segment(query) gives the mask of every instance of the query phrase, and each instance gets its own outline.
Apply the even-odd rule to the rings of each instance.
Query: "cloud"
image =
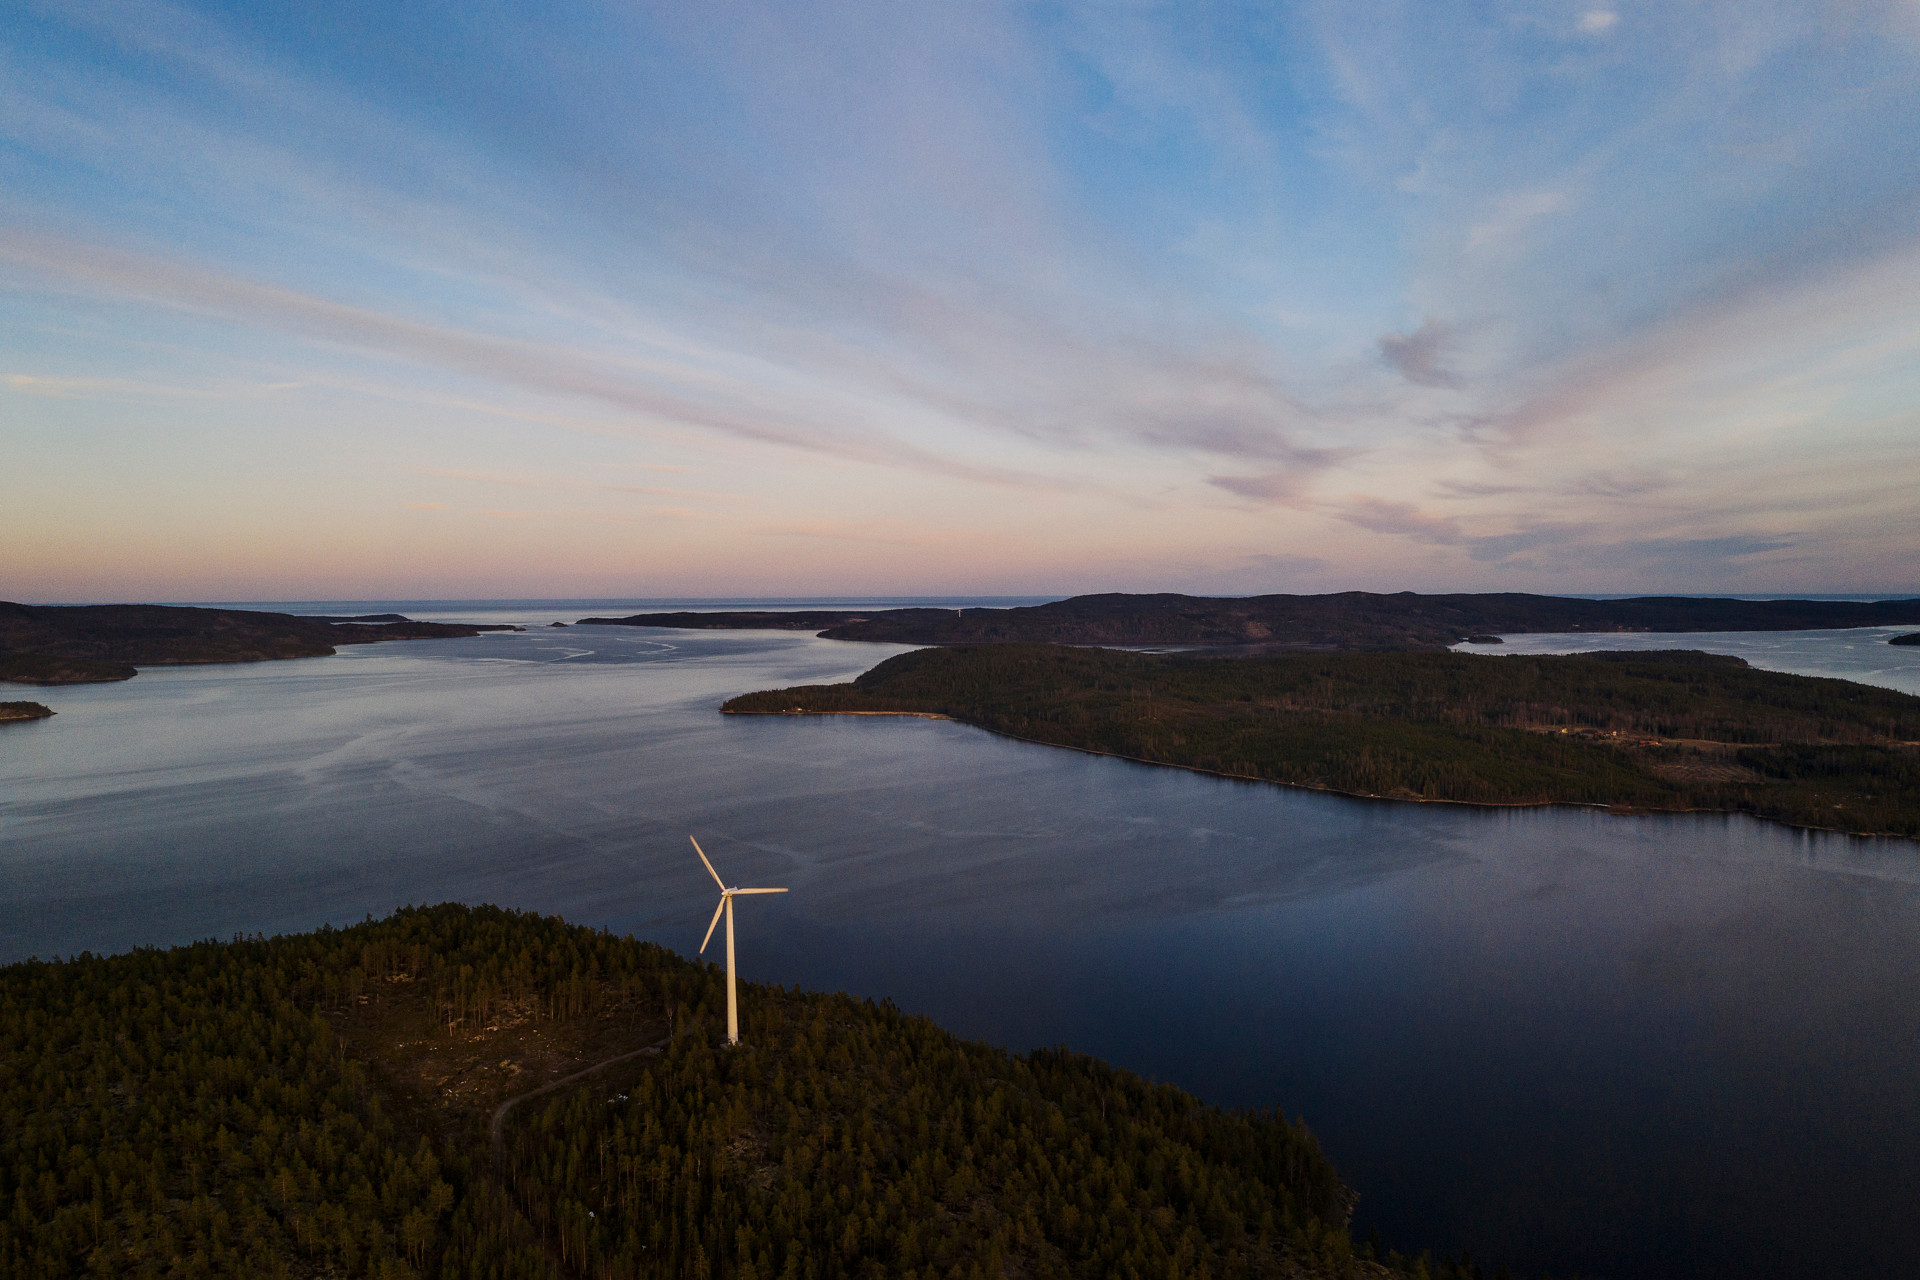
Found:
[[[1461,546],[1471,540],[1458,517],[1426,515],[1411,503],[1399,502],[1356,493],[1332,508],[1339,518],[1368,531],[1409,538],[1415,541],[1439,546]]]
[[[1342,519],[1361,528],[1431,546],[1457,548],[1477,563],[1612,575],[1622,580],[1681,571],[1697,580],[1712,581],[1746,558],[1791,549],[1802,544],[1801,534],[1739,534],[1699,537],[1617,537],[1598,523],[1521,518],[1506,532],[1480,532],[1473,521],[1454,516],[1437,516],[1423,512],[1413,505],[1355,494],[1330,509]]]
[[[1591,469],[1570,485],[1601,496],[1628,496],[1675,477],[1674,453],[1708,451],[1703,461],[1717,473],[1761,460],[1742,444],[1760,436],[1821,432],[1804,438],[1825,457],[1843,446],[1833,408],[1844,399],[1878,395],[1895,404],[1920,336],[1920,246],[1912,246],[1849,267],[1787,280],[1765,279],[1675,308],[1642,326],[1508,383],[1509,405],[1482,414],[1474,439],[1511,460],[1550,449],[1555,460],[1586,463]],[[1627,463],[1605,458],[1602,450],[1633,458]]]
[[[201,387],[183,387],[122,378],[60,377],[20,374],[0,375],[0,384],[20,394],[52,399],[187,400],[211,401],[259,397],[298,388],[304,384],[298,382],[248,383],[223,383]]]
[[[1467,244],[1470,249],[1480,249],[1507,244],[1521,236],[1538,220],[1567,210],[1572,203],[1568,193],[1557,190],[1538,189],[1516,192],[1503,197],[1498,201],[1490,215],[1475,223],[1468,229]]]
[[[1674,477],[1644,468],[1621,471],[1598,471],[1577,478],[1561,487],[1563,492],[1612,499],[1633,498],[1672,489],[1680,482]]]
[[[1711,564],[1792,549],[1803,541],[1799,534],[1779,535],[1738,535],[1702,538],[1648,538],[1605,544],[1596,549],[1603,553],[1628,554],[1641,559],[1668,562]]]
[[[521,20],[483,8],[456,25],[382,9],[281,40],[256,23],[139,0],[33,3],[34,24],[0,31],[0,152],[0,289],[33,366],[0,381],[6,443],[49,461],[67,419],[127,433],[164,408],[141,397],[207,398],[177,420],[176,459],[210,458],[242,432],[291,476],[321,430],[345,450],[417,433],[401,456],[451,462],[471,482],[573,492],[442,494],[694,513],[717,497],[657,487],[622,454],[698,463],[703,479],[772,500],[770,536],[886,540],[866,517],[906,510],[993,549],[1009,527],[1060,553],[1061,583],[1144,539],[1191,564],[1239,565],[1253,521],[1284,545],[1339,545],[1342,566],[1448,562],[1573,589],[1592,566],[1739,566],[1815,556],[1842,575],[1898,542],[1920,474],[1914,451],[1918,272],[1882,269],[1920,243],[1920,48],[1885,36],[1887,5],[1831,22],[1792,0],[1713,7],[1367,5],[1301,0],[1282,21],[1238,7],[848,3],[729,7],[725,22],[676,5],[600,5],[530,41]],[[374,357],[312,360],[315,389],[284,413],[255,412],[242,372],[303,341]],[[489,94],[463,99],[397,69],[418,56],[488,77]],[[202,529],[225,517],[217,465],[194,482]],[[342,391],[390,400],[333,415],[322,397]],[[700,548],[722,569],[738,539]],[[106,486],[68,477],[76,502]],[[671,439],[671,452],[605,442]]]
[[[1461,385],[1458,376],[1443,365],[1444,356],[1453,334],[1451,327],[1429,316],[1412,334],[1390,333],[1380,336],[1377,344],[1382,359],[1408,381],[1422,386],[1453,389]]]
[[[648,385],[637,372],[574,350],[427,324],[249,280],[216,270],[0,226],[0,260],[109,296],[136,298],[233,322],[265,323],[293,335],[420,362],[457,373],[600,402],[651,419],[699,427],[743,440],[869,464],[897,466],[992,485],[1033,488],[1067,487],[1051,477],[946,458],[901,441],[855,437],[811,424],[784,421],[777,409],[726,410]]]
[[[1308,478],[1293,470],[1245,476],[1217,475],[1207,477],[1207,483],[1237,496],[1265,504],[1296,505],[1303,499]]]
[[[1564,546],[1578,541],[1587,528],[1576,524],[1522,519],[1520,529],[1503,533],[1477,533],[1461,517],[1428,515],[1409,503],[1391,501],[1365,495],[1354,495],[1330,508],[1339,518],[1369,531],[1407,538],[1427,545],[1462,548],[1473,561],[1498,563],[1538,549]]]
[[[1528,487],[1523,485],[1449,480],[1435,481],[1434,488],[1449,496],[1456,497],[1499,497],[1525,492]]]

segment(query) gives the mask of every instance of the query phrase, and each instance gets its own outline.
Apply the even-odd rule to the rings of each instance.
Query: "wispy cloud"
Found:
[[[1524,233],[1537,221],[1566,210],[1572,202],[1567,192],[1553,190],[1530,190],[1512,193],[1497,200],[1488,214],[1467,229],[1466,242],[1468,249],[1480,249],[1508,244]]]
[[[1434,546],[1462,548],[1475,561],[1496,563],[1545,548],[1564,547],[1579,541],[1592,530],[1580,525],[1530,518],[1518,520],[1519,527],[1503,532],[1482,531],[1461,517],[1429,514],[1409,503],[1391,501],[1365,495],[1353,495],[1331,508],[1338,517],[1360,528]]]
[[[1050,488],[1062,483],[1048,477],[953,460],[903,442],[853,438],[827,428],[782,422],[777,412],[726,411],[646,384],[638,372],[578,352],[418,322],[240,278],[221,271],[0,227],[0,260],[67,285],[173,306],[230,321],[268,324],[294,335],[411,360],[490,381],[514,383],[535,390],[599,401],[649,419],[698,427],[754,442],[863,462],[912,468],[982,483]]]
[[[1456,388],[1461,384],[1458,376],[1445,365],[1446,350],[1452,335],[1452,327],[1430,317],[1411,333],[1388,333],[1378,338],[1378,347],[1383,360],[1409,382],[1428,387]]]
[[[675,487],[635,485],[583,479],[575,477],[489,472],[450,468],[420,468],[414,474],[463,481],[484,485],[520,488],[585,490],[634,495],[713,499],[732,499],[740,495]]]
[[[1360,528],[1397,537],[1417,544],[1462,549],[1472,561],[1490,564],[1523,564],[1550,569],[1603,566],[1616,574],[1688,572],[1719,578],[1745,559],[1796,548],[1805,540],[1801,535],[1622,536],[1598,524],[1525,517],[1510,522],[1513,527],[1498,532],[1477,521],[1425,512],[1411,505],[1356,494],[1331,508],[1340,518]]]
[[[0,384],[19,394],[52,399],[171,400],[228,401],[238,399],[255,399],[298,388],[303,384],[296,382],[262,383],[225,383],[209,386],[178,386],[121,378],[43,376],[17,373],[0,375]]]
[[[870,567],[926,529],[961,563],[1013,556],[1053,587],[1110,580],[1117,564],[1222,588],[1272,579],[1516,583],[1562,588],[1709,575],[1895,575],[1919,484],[1920,24],[1910,6],[1755,0],[1734,7],[1291,3],[1280,17],[1256,6],[836,4],[588,7],[532,36],[521,14],[367,11],[350,29],[267,1],[242,11],[185,0],[26,1],[32,20],[0,31],[0,282],[8,301],[0,446],[57,501],[36,519],[100,527],[147,483],[184,495],[168,545],[250,546],[224,525],[270,472],[279,520],[360,522],[402,509],[374,480],[319,479],[313,457],[382,458],[367,474],[548,493],[609,566],[633,562],[631,519],[671,518],[704,582],[746,582],[761,554]],[[498,562],[528,539],[470,519],[472,556]],[[89,440],[137,442],[105,462]]]

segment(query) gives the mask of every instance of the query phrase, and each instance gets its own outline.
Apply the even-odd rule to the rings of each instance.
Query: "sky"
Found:
[[[22,601],[1303,592],[1333,591],[1920,592],[1920,1],[1172,3],[565,3],[0,1],[0,597]]]

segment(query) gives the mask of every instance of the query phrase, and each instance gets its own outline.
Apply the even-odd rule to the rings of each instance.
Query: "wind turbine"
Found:
[[[730,888],[726,886],[694,838],[690,836],[690,840],[704,865],[721,889],[722,897],[699,951],[702,955],[724,912],[726,920],[727,1010],[727,1043],[734,1046],[738,1043],[738,1030],[733,917],[732,900],[737,895],[783,893],[787,888]]]

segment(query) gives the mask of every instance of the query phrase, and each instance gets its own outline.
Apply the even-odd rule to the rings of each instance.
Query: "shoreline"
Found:
[[[942,713],[899,710],[862,710],[816,711],[797,708],[790,710],[763,712],[730,710],[723,707],[719,713],[723,715],[764,717],[781,716],[831,716],[906,717],[948,721],[967,724],[976,728],[984,728]]]
[[[1640,817],[1715,814],[1728,817],[1743,817],[1800,831],[1820,832],[1864,839],[1900,841],[1920,846],[1920,838],[1889,832],[1872,832],[1799,823],[1740,810],[1707,808],[1663,808],[1564,800],[1515,801],[1509,802],[1460,800],[1416,795],[1387,795],[1350,791],[1327,785],[1294,782],[1127,755],[1121,753],[1021,736],[945,714],[910,711],[819,711],[798,709],[782,711],[742,711],[722,709],[721,715],[761,718],[796,717],[906,717],[947,721],[1016,742],[1098,756],[1151,767],[1174,769],[1221,779],[1279,787],[1383,803],[1406,803],[1454,806],[1490,810],[1561,808],[1581,808],[1621,817]]]

